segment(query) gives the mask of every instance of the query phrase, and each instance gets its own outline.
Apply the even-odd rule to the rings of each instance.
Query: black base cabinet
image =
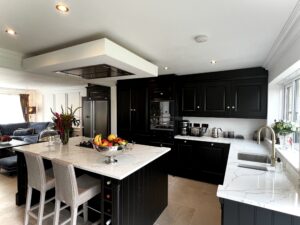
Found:
[[[212,183],[221,184],[223,183],[226,167],[229,151],[229,144],[196,141],[182,140],[176,139],[175,144],[177,156],[176,170],[175,174],[179,176],[195,179]]]
[[[300,225],[300,217],[293,216],[288,214],[278,212],[250,205],[238,202],[225,199],[220,199],[221,206],[222,210],[222,225]]]

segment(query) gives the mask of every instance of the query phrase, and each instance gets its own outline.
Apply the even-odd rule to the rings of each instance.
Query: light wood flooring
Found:
[[[177,177],[169,176],[169,202],[168,206],[161,215],[156,222],[155,225],[221,225],[221,216],[220,205],[216,196],[217,186],[210,184]],[[0,225],[23,225],[24,211],[24,206],[19,207],[15,205],[15,195],[17,187],[16,177],[12,177],[0,174]]]
[[[161,215],[156,222],[155,225],[221,225],[221,213],[220,204],[217,197],[216,198],[217,185],[210,184],[206,183],[178,177],[169,176],[169,197],[168,206]]]

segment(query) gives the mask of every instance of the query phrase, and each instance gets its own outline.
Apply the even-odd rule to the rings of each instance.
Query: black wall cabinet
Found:
[[[267,114],[267,86],[268,82],[267,75],[267,71],[261,68],[250,69],[233,71],[228,71],[198,76],[193,75],[179,77],[178,85],[180,88],[180,112],[181,116],[223,117],[244,118],[266,118]]]
[[[177,162],[176,175],[199,180],[206,181],[213,183],[221,184],[223,183],[226,167],[229,151],[229,145],[227,144],[208,142],[193,141],[176,139],[175,143],[177,155]]]

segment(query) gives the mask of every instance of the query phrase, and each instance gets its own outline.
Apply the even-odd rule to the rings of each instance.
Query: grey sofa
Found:
[[[49,122],[24,122],[24,123],[4,124],[0,124],[0,135],[9,135],[11,138],[28,142],[30,143],[34,143],[38,142],[39,138],[39,134],[44,130],[51,126],[53,126],[53,123]]]

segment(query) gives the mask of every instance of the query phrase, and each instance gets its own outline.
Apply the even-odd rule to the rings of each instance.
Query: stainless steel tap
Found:
[[[276,157],[276,152],[275,148],[276,136],[274,130],[269,126],[264,126],[260,128],[258,132],[257,143],[260,144],[260,135],[262,130],[265,129],[269,129],[271,133],[272,143],[272,149],[271,162],[271,166],[275,167]]]

